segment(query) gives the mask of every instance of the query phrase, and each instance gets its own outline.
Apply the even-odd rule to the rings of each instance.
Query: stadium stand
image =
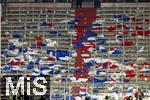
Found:
[[[133,95],[140,89],[145,95],[144,99],[149,100],[150,94],[150,48],[150,7],[102,7],[97,9],[89,8],[74,9],[74,8],[50,8],[42,6],[42,8],[38,7],[6,7],[5,23],[2,23],[1,46],[1,78],[8,75],[25,76],[42,76],[49,77],[50,85],[49,90],[51,92],[43,97],[52,100],[103,100],[107,97],[111,100],[127,100],[126,98],[130,96],[136,97]],[[85,13],[82,9],[94,10],[96,15],[93,17],[88,16],[93,12],[89,13],[85,17]],[[4,91],[3,87],[1,87],[1,100],[7,100]],[[36,96],[31,99],[37,100],[41,97]],[[1,86],[5,84],[1,79]]]

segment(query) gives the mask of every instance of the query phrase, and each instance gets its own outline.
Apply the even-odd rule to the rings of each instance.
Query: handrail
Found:
[[[72,4],[71,6],[71,3],[6,3],[8,4],[5,6],[9,7],[38,7],[53,8],[59,8],[61,7],[66,8],[71,8]],[[103,3],[102,2],[101,7],[116,7],[114,6],[119,7],[124,7],[125,4],[125,7],[149,7],[150,3]]]
[[[15,0],[16,1],[9,0],[11,1],[7,0],[7,3],[71,3],[72,0],[62,0],[64,1],[60,0],[46,0],[48,1],[44,0],[29,0],[23,1],[25,0],[21,1],[17,0],[19,1]],[[150,0],[145,1],[147,0],[122,0],[124,1],[120,0],[101,0],[102,3],[148,3],[149,1]],[[4,1],[5,1],[6,0],[4,0]],[[1,2],[2,2],[2,1],[1,0]]]

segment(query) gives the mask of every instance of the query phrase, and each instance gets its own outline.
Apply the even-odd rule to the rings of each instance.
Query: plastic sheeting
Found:
[[[114,19],[115,18],[122,22],[129,22],[130,20],[130,18],[129,17],[122,14],[117,14],[119,15],[114,15]]]
[[[99,45],[107,44],[107,40],[109,39],[103,38],[99,38],[96,40],[96,44]]]
[[[107,77],[103,77],[105,78],[101,79],[94,77],[93,81],[95,82],[93,83],[104,83],[108,81],[110,79]]]
[[[12,38],[23,38],[23,36],[19,33],[15,34],[14,35],[13,33]]]
[[[60,59],[65,60],[66,58],[66,60],[70,58],[67,58],[71,56],[71,53],[69,51],[65,50],[47,50],[47,54],[51,54],[51,55],[54,59],[56,56],[57,60],[62,60]]]
[[[118,54],[122,54],[122,51],[119,49],[116,48],[113,50],[108,51],[108,54],[112,54],[117,55]]]
[[[130,40],[125,40],[123,41],[122,42],[122,46],[133,46],[134,44],[134,42]]]
[[[97,35],[97,33],[93,32],[89,32],[91,33],[84,34],[84,36],[80,39],[82,40],[86,40],[91,37],[96,37]]]
[[[52,35],[60,36],[61,35],[60,32],[56,31],[50,31],[49,34]]]

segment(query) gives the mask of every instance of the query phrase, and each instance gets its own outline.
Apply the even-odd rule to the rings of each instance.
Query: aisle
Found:
[[[87,43],[91,45],[89,46],[93,46],[94,49],[95,45],[95,44],[91,42],[93,41],[91,41],[86,38],[85,39],[86,35],[93,34],[91,28],[86,28],[84,27],[89,27],[93,24],[92,23],[96,17],[96,9],[94,8],[78,8],[77,10],[76,8],[75,14],[75,18],[77,22],[76,26],[75,26],[77,31],[76,42],[77,47],[76,49],[77,55],[75,63],[76,70],[77,70],[79,71],[74,73],[74,78],[75,76],[77,80],[83,78],[88,79],[91,77],[88,74],[90,68],[86,66],[84,62],[82,61],[86,58],[90,58],[91,56],[90,51],[89,53],[88,49],[84,49],[82,48],[87,48],[81,44]],[[78,88],[81,88],[75,85],[72,91],[74,96],[79,94],[80,89]],[[83,56],[85,55],[90,55],[88,56]],[[85,87],[86,89],[86,86]]]

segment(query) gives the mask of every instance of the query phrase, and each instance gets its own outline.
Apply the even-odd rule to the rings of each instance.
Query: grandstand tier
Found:
[[[144,100],[149,100],[150,86],[150,7],[138,6],[140,7],[102,7],[97,9],[93,8],[80,8],[78,9],[62,7],[55,8],[47,7],[12,7],[10,6],[6,8],[6,17],[3,24],[2,21],[1,32],[1,100],[7,100],[8,96],[5,96],[4,78],[7,76],[25,76],[23,77],[32,76],[40,76],[47,77],[50,84],[48,89],[50,93],[42,97],[52,100],[104,100],[108,96],[112,100],[124,100],[128,96],[133,96],[135,92],[139,89],[144,92]],[[32,100],[38,100],[41,96],[33,96]]]

